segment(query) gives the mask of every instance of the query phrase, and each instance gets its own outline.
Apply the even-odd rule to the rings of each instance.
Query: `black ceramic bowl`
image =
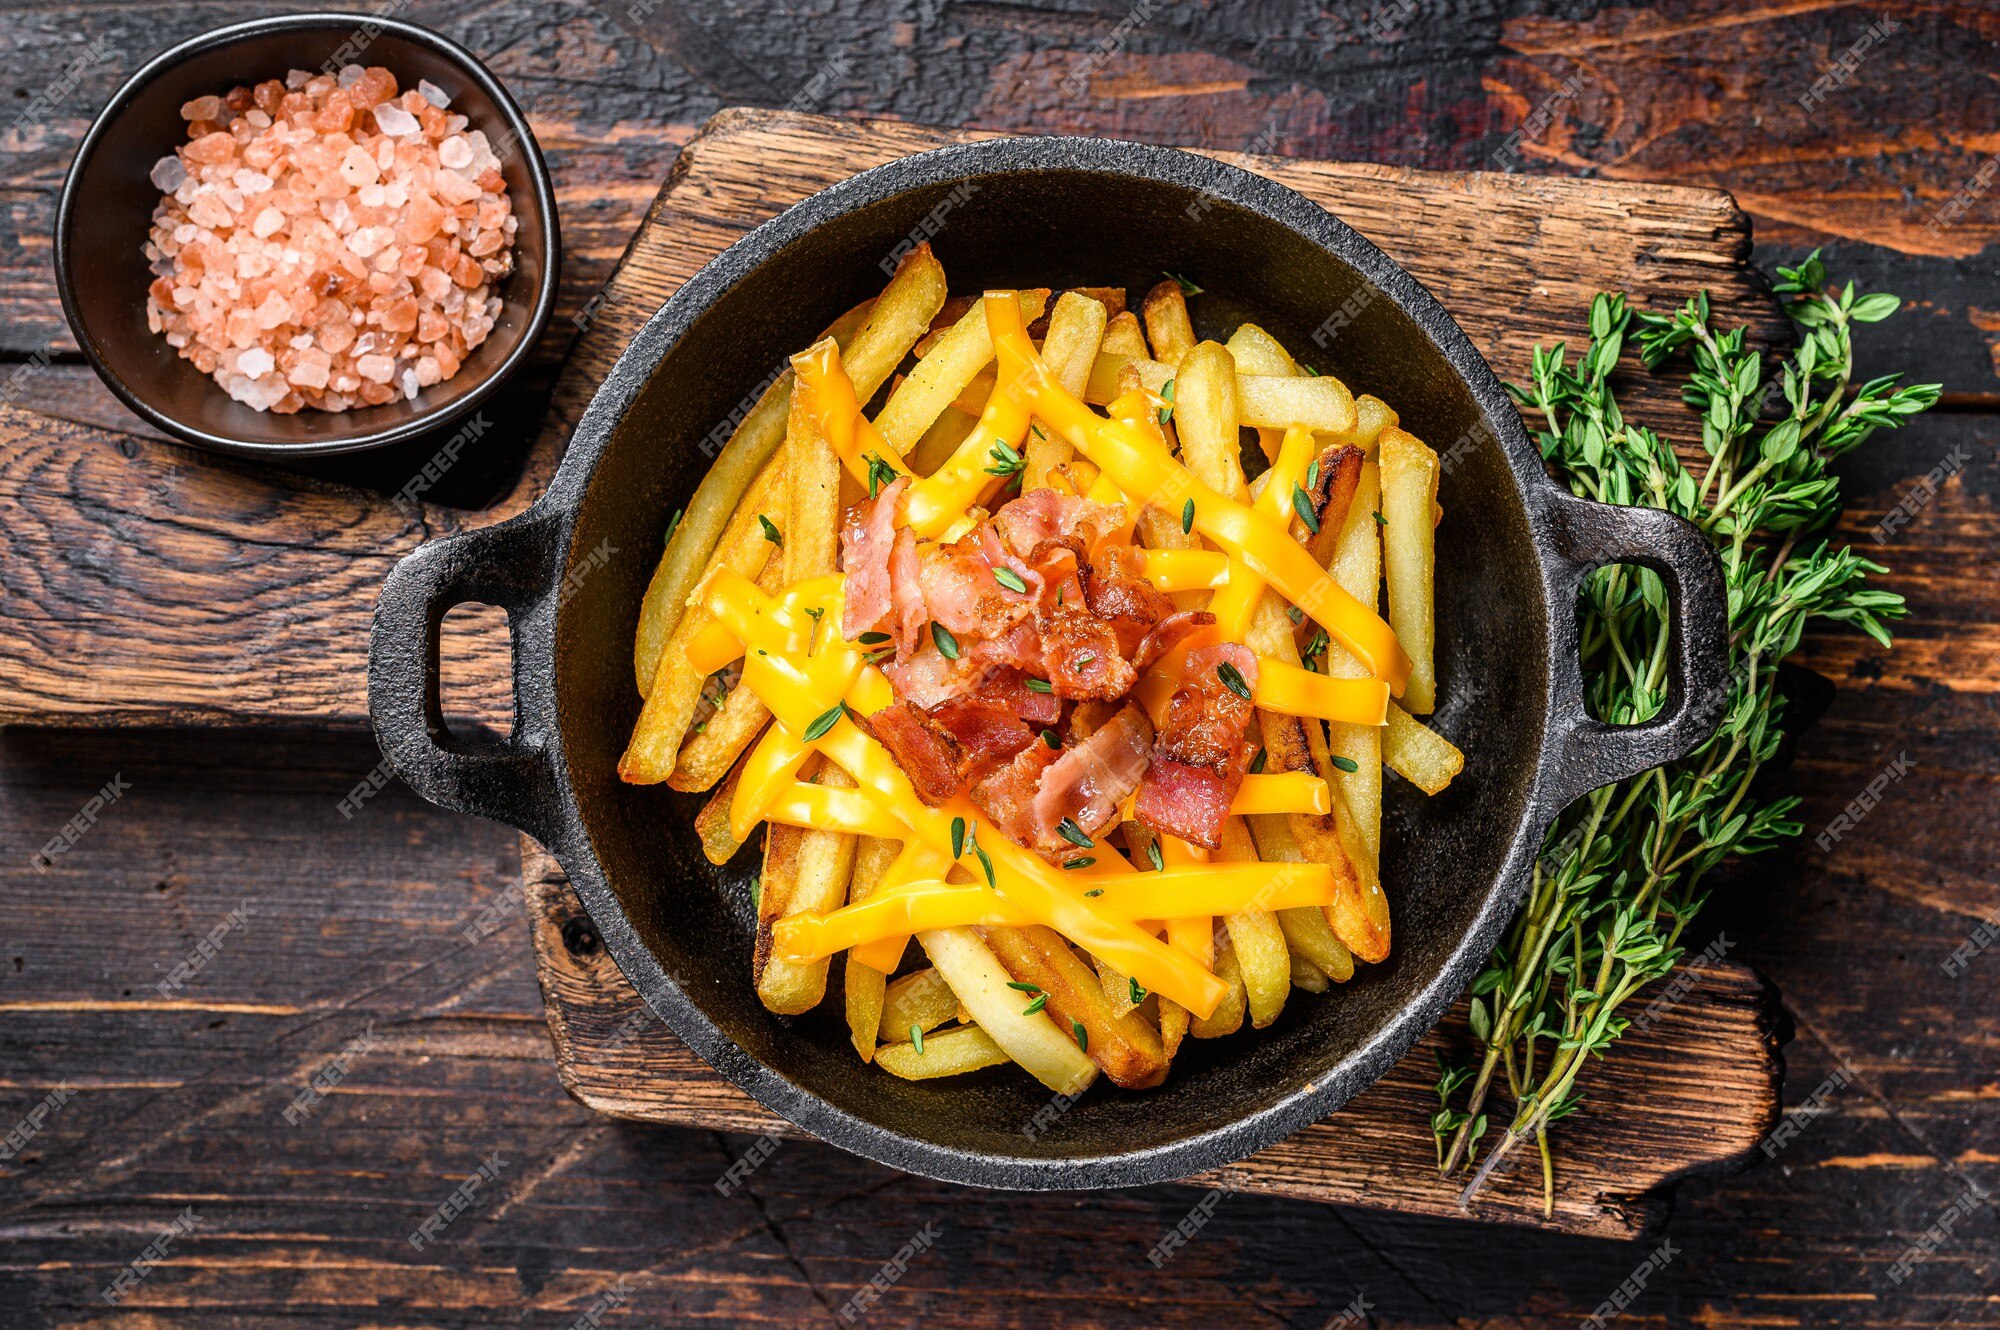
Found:
[[[406,441],[444,428],[488,398],[525,360],[554,307],[560,259],[558,222],[550,176],[525,118],[501,84],[471,53],[440,35],[409,23],[366,15],[311,13],[251,21],[213,30],[154,57],[115,93],[80,146],[63,187],[55,233],[55,267],[62,303],[75,337],[101,378],[127,405],[158,428],[203,447],[242,454],[299,456],[351,452]],[[259,412],[235,401],[146,325],[146,290],[152,279],[143,250],[159,192],[149,179],[154,163],[188,141],[179,109],[186,101],[304,69],[315,73],[336,54],[339,61],[387,67],[404,90],[427,78],[452,96],[451,107],[494,142],[519,226],[515,244],[516,270],[499,287],[504,313],[486,341],[468,355],[458,374],[408,400],[336,413],[308,410],[289,415]]]
[[[761,226],[692,277],[634,338],[580,422],[548,495],[518,520],[427,544],[392,571],[376,610],[370,672],[372,720],[398,774],[428,799],[522,827],[556,853],[623,971],[671,1029],[741,1087],[815,1136],[906,1170],[965,1183],[1040,1188],[1138,1184],[1179,1177],[1241,1158],[1336,1108],[1391,1067],[1463,989],[1513,912],[1548,822],[1576,794],[1686,753],[1713,724],[1688,702],[1721,683],[1724,619],[1720,570],[1702,535],[1669,514],[1583,503],[1550,481],[1498,381],[1436,301],[1379,251],[1317,205],[1271,181],[1202,157],[1124,142],[1047,138],[994,140],[921,154],[857,175]],[[779,1019],[761,1008],[750,983],[752,852],[719,871],[706,863],[690,824],[699,798],[620,784],[613,770],[639,708],[629,661],[637,611],[669,514],[685,502],[708,462],[697,443],[791,351],[885,280],[880,261],[913,233],[928,233],[956,292],[995,286],[1118,284],[1143,290],[1171,270],[1207,289],[1193,304],[1199,333],[1221,337],[1247,315],[1345,381],[1393,403],[1407,427],[1453,458],[1442,480],[1437,619],[1442,708],[1433,721],[1467,751],[1465,773],[1436,800],[1390,781],[1383,873],[1395,913],[1393,958],[1322,997],[1296,993],[1271,1029],[1184,1045],[1165,1086],[1138,1094],[1101,1086],[1052,1116],[1049,1093],[1015,1068],[912,1084],[858,1064],[833,1001],[809,1018]],[[1609,729],[1584,714],[1576,652],[1576,586],[1587,569],[1612,560],[1643,564],[1664,576],[1674,613],[1673,692],[1661,716],[1641,727]],[[471,599],[507,608],[516,656],[517,726],[501,751],[480,753],[449,738],[438,719],[436,638],[444,610]],[[1353,320],[1322,352],[1312,336],[1338,310]]]

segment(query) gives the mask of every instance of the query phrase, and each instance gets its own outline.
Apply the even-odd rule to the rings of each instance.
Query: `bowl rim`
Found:
[[[651,1010],[706,1061],[758,1101],[816,1137],[903,1171],[961,1184],[1039,1190],[1142,1185],[1179,1179],[1241,1160],[1326,1115],[1381,1078],[1448,1011],[1512,916],[1542,833],[1562,804],[1551,802],[1557,672],[1550,664],[1535,773],[1501,862],[1466,930],[1410,1002],[1318,1075],[1293,1085],[1260,1109],[1164,1144],[1085,1155],[1001,1155],[942,1145],[862,1118],[776,1070],[733,1041],[667,973],[623,911],[592,845],[568,765],[556,692],[559,616],[545,601],[523,651],[522,670],[536,675],[539,732],[552,778],[551,803],[532,829],[563,865],[613,958]],[[734,287],[767,260],[827,221],[917,189],[1018,172],[1067,171],[1128,176],[1222,198],[1286,227],[1349,268],[1414,321],[1468,391],[1508,463],[1532,538],[1543,603],[1553,617],[1565,574],[1548,532],[1556,488],[1493,370],[1434,296],[1381,250],[1326,209],[1279,182],[1220,160],[1171,148],[1103,138],[1006,136],[938,147],[871,168],[802,200],[744,235],[688,278],[629,341],[580,418],[549,490],[518,522],[554,524],[547,537],[561,565],[568,565],[589,481],[618,424],[682,337]]]
[[[266,458],[339,455],[385,447],[436,433],[484,404],[533,354],[553,312],[560,286],[561,253],[560,224],[551,175],[525,114],[501,82],[474,53],[436,30],[398,18],[336,11],[311,11],[240,21],[206,31],[157,53],[121,84],[93,119],[67,170],[59,196],[54,233],[53,263],[60,302],[73,336],[96,374],[127,407],[151,424],[174,437],[213,451]],[[213,433],[184,422],[147,402],[107,363],[89,330],[71,280],[73,220],[81,204],[83,173],[111,127],[141,90],[190,58],[226,47],[245,38],[285,32],[370,27],[425,47],[453,63],[491,99],[523,153],[528,181],[538,204],[546,260],[523,335],[515,347],[459,398],[393,425],[295,443],[250,441]]]

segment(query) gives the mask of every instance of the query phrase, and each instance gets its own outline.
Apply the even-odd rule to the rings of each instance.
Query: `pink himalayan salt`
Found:
[[[346,66],[333,76],[300,71],[219,97],[197,97],[181,108],[191,141],[153,167],[153,182],[164,192],[145,250],[156,278],[147,292],[149,325],[236,399],[262,411],[343,410],[408,398],[457,374],[467,356],[489,336],[502,308],[493,287],[512,271],[517,225],[491,143],[432,86],[401,93],[386,68]]]

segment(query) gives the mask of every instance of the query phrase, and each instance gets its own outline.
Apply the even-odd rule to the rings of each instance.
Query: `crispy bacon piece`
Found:
[[[994,769],[972,785],[970,797],[1000,831],[1019,844],[1040,852],[1042,848],[1034,818],[1034,804],[1042,775],[1057,759],[1058,753],[1038,741],[1021,751],[1007,764]],[[1069,844],[1057,835],[1055,839],[1062,845]]]
[[[1073,856],[1078,851],[1055,830],[1065,816],[1093,838],[1113,823],[1121,802],[1138,786],[1147,768],[1154,729],[1140,706],[1128,703],[1115,717],[1066,750],[1043,773],[1032,807],[1033,823],[1043,841],[1051,837],[1062,846],[1056,860]]]
[[[918,583],[931,619],[944,625],[954,636],[997,636],[1033,612],[1034,598],[1010,591],[995,579],[993,566],[988,560],[976,533],[948,545],[927,545],[918,549]]]
[[[1035,627],[1040,636],[1042,667],[1057,696],[1074,700],[1093,698],[1108,700],[1124,697],[1136,681],[1136,672],[1124,658],[1113,626],[1090,611],[1082,586],[1082,561],[1074,539],[1044,541],[1030,559],[1045,581],[1035,605]]]
[[[1175,612],[1171,600],[1142,576],[1143,552],[1131,546],[1115,545],[1104,547],[1083,577],[1086,604],[1092,613],[1109,622],[1124,657],[1133,657],[1150,631],[1161,621]]]
[[[1142,671],[1148,669],[1189,635],[1216,623],[1214,615],[1204,610],[1186,610],[1172,613],[1161,620],[1146,636],[1132,657],[1135,668]]]
[[[936,807],[950,798],[960,787],[958,768],[962,755],[954,738],[917,707],[906,701],[899,701],[867,718],[863,727],[888,750],[911,781],[918,796],[926,805]]]
[[[908,659],[922,644],[923,628],[930,615],[921,590],[915,533],[906,527],[897,532],[888,563],[891,600],[891,628],[898,660]]]
[[[1253,710],[1251,702],[1222,681],[1222,666],[1233,667],[1247,688],[1254,689],[1257,677],[1257,658],[1245,647],[1229,642],[1197,649],[1188,658],[1183,680],[1170,702],[1136,801],[1136,818],[1157,834],[1170,835],[1212,849],[1219,848],[1221,827],[1246,772],[1250,756],[1247,729]]]
[[[881,630],[892,609],[891,553],[899,538],[893,524],[898,500],[910,482],[900,476],[873,499],[852,505],[844,514],[840,540],[842,564],[846,577],[842,627],[843,636],[850,641],[864,632]]]
[[[930,720],[952,738],[958,750],[956,776],[959,783],[976,782],[997,765],[1008,762],[1029,745],[1040,741],[1015,711],[1004,705],[971,696],[948,700],[929,713]]]
[[[1094,548],[1107,534],[1124,524],[1123,506],[1100,504],[1045,488],[1026,492],[1000,508],[993,518],[994,527],[1017,556],[1031,561],[1036,548],[1050,541],[1075,541],[1081,554]]]

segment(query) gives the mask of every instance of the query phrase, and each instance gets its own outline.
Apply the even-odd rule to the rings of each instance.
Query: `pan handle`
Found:
[[[555,516],[531,511],[509,521],[427,542],[397,563],[385,581],[375,610],[369,653],[369,710],[375,734],[391,770],[417,793],[440,806],[491,818],[515,827],[552,847],[563,820],[555,776],[553,721],[522,681],[532,673],[523,667],[524,623],[548,602],[560,577]],[[451,608],[470,601],[499,605],[508,615],[515,706],[512,732],[498,744],[467,744],[453,736],[444,724],[440,696],[439,646],[441,621]]]
[[[1552,709],[1538,798],[1544,816],[1551,819],[1580,795],[1685,756],[1715,731],[1727,700],[1727,601],[1720,562],[1709,539],[1687,520],[1658,509],[1611,505],[1578,498],[1551,485],[1546,509],[1555,552],[1563,565],[1552,607]],[[1669,693],[1658,715],[1636,725],[1610,725],[1592,718],[1585,707],[1579,650],[1579,617],[1574,608],[1578,588],[1589,571],[1611,563],[1633,563],[1656,572],[1665,584],[1669,633]]]

